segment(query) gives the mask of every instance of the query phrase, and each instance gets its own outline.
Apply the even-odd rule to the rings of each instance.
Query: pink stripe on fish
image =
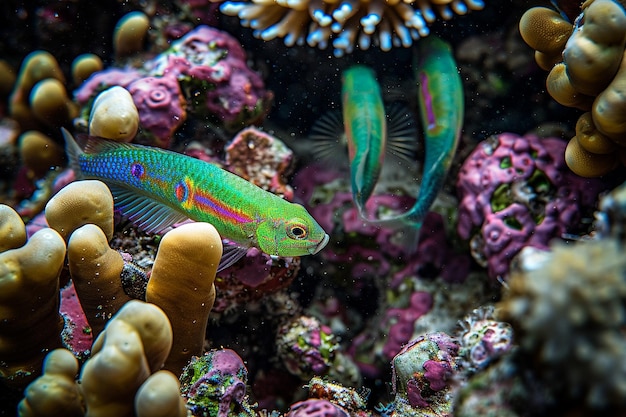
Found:
[[[428,75],[424,72],[420,72],[419,76],[420,80],[420,91],[423,97],[424,104],[427,115],[428,124],[427,129],[434,129],[436,126],[436,116],[433,107],[433,99],[429,89],[428,82]]]

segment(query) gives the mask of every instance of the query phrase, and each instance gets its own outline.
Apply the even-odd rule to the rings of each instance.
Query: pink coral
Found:
[[[139,112],[141,127],[155,137],[154,145],[167,148],[174,133],[186,118],[186,102],[175,78],[170,76],[162,77],[143,77],[129,84],[128,89]]]
[[[245,122],[248,123],[261,117],[272,99],[272,94],[265,89],[262,77],[247,66],[245,52],[237,40],[225,32],[201,24],[179,40],[173,42],[170,48],[147,64],[151,75],[171,75],[176,77],[186,91],[194,96],[188,98],[194,113],[201,114],[208,112],[217,116],[229,127],[235,127]]]
[[[411,294],[409,306],[405,308],[391,308],[385,312],[385,317],[383,321],[383,326],[388,327],[388,335],[383,349],[383,353],[388,359],[392,359],[400,350],[403,344],[407,343],[413,335],[415,321],[425,314],[429,312],[432,307],[433,302],[432,297],[428,292],[418,291]]]
[[[551,239],[560,237],[565,234],[578,232],[585,211],[590,212],[603,185],[600,181],[580,178],[567,169],[563,155],[566,143],[556,138],[541,139],[533,135],[520,136],[510,133],[503,133],[482,142],[465,161],[459,173],[457,186],[460,202],[457,230],[462,239],[471,239],[470,246],[475,259],[487,268],[491,277],[506,277],[511,259],[526,245],[545,249]]]
[[[393,380],[393,389],[396,395],[394,402],[395,408],[393,416],[416,415],[417,408],[422,413],[430,415],[451,415],[450,380],[457,369],[456,358],[459,347],[453,338],[444,333],[439,332],[423,335],[409,342],[392,360]]]
[[[324,399],[309,399],[304,401],[298,402],[292,405],[289,412],[285,417],[349,417],[348,413],[329,401]]]

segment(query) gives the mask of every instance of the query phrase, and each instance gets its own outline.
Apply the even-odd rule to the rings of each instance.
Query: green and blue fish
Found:
[[[344,130],[348,151],[353,201],[361,216],[370,223],[402,229],[415,239],[407,239],[407,245],[415,241],[423,221],[444,183],[457,148],[464,116],[464,100],[462,84],[450,45],[437,37],[431,36],[418,41],[414,66],[417,79],[420,116],[424,132],[425,150],[423,177],[415,204],[406,212],[395,217],[382,219],[368,217],[365,210],[365,204],[371,196],[378,181],[385,157],[386,147],[390,147],[405,160],[411,154],[418,140],[412,129],[401,125],[397,138],[392,140],[392,134],[387,134],[386,118],[381,91],[372,70],[359,64],[345,71],[342,78],[342,105]],[[328,139],[334,133],[328,121],[316,128],[319,132],[311,137],[315,139]],[[326,154],[336,152],[326,150]],[[409,141],[416,142],[413,147]],[[342,143],[335,139],[333,143]]]
[[[464,117],[464,101],[463,86],[450,45],[436,36],[430,36],[418,42],[416,59],[414,64],[418,87],[420,118],[424,132],[425,154],[423,176],[416,202],[410,210],[394,218],[375,221],[380,224],[401,227],[409,226],[419,230],[425,217],[443,185],[457,149]]]
[[[316,149],[318,157],[323,160],[338,161],[338,156],[344,153],[341,148],[347,148],[353,201],[361,216],[365,218],[365,204],[371,196],[378,181],[387,152],[404,160],[410,159],[417,144],[415,138],[416,133],[413,122],[408,113],[402,106],[392,107],[390,113],[386,111],[380,86],[372,69],[363,65],[354,65],[342,73],[342,118],[333,113],[327,114],[314,125],[310,138],[317,141]]]
[[[303,206],[289,202],[213,164],[180,154],[162,149],[116,142],[100,138],[89,137],[83,150],[71,134],[63,129],[70,164],[78,177],[102,180],[113,193],[116,209],[140,228],[150,233],[157,233],[172,225],[189,219],[211,223],[229,244],[225,246],[224,255],[220,263],[219,270],[231,265],[244,255],[248,248],[255,247],[272,256],[291,257],[318,253],[327,243],[330,238]]]
[[[384,160],[387,141],[387,122],[382,95],[374,71],[364,66],[358,65],[345,70],[342,76],[342,107],[344,126],[348,149],[353,200],[360,213],[364,213],[365,205],[372,193],[378,180]]]

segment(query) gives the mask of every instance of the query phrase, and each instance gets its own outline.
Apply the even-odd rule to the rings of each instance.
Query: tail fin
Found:
[[[423,222],[424,216],[418,215],[413,209],[407,212],[395,217],[380,219],[367,218],[366,221],[371,224],[381,227],[391,229],[396,232],[397,240],[395,243],[402,247],[407,254],[412,254],[416,252],[419,242],[419,238]]]
[[[65,140],[66,147],[65,147],[69,162],[69,166],[74,172],[78,178],[81,174],[81,169],[79,163],[79,157],[83,154],[82,150],[71,133],[64,128],[61,128],[61,130]]]

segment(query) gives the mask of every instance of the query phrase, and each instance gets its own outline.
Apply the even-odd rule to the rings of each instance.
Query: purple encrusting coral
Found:
[[[173,75],[179,80],[195,113],[201,115],[208,112],[219,116],[224,123],[232,127],[250,123],[261,116],[272,98],[272,94],[265,89],[262,78],[246,65],[246,53],[237,40],[225,32],[203,25],[195,28],[178,41],[173,42],[171,47],[146,65],[150,74],[158,76]]]
[[[277,341],[278,356],[290,373],[307,379],[315,375],[323,375],[327,373],[332,365],[339,346],[330,328],[322,324],[316,319],[311,317],[301,316],[285,324],[278,330]]]
[[[496,320],[493,306],[482,306],[466,316],[458,324],[458,329],[456,335],[460,344],[459,357],[461,360],[461,366],[466,373],[470,374],[484,369],[496,360],[511,350],[514,344],[513,330],[510,324],[505,322]]]
[[[303,401],[295,403],[290,407],[290,411],[286,415],[286,417],[349,417],[349,415],[346,411],[329,401],[324,399],[308,399]]]
[[[322,254],[331,263],[349,263],[352,270],[352,276],[357,278],[373,274],[385,277],[391,269],[391,264],[401,262],[402,268],[395,271],[389,283],[395,289],[405,277],[416,274],[425,267],[431,267],[447,282],[462,282],[468,274],[470,263],[466,254],[456,254],[447,238],[441,214],[433,212],[428,213],[420,230],[416,249],[396,237],[397,230],[371,224],[363,220],[352,202],[352,195],[334,184],[340,176],[339,172],[313,165],[300,170],[294,181],[298,191],[297,196],[306,203],[311,213],[325,230],[339,234],[344,233],[344,238],[339,248],[333,248],[331,244]],[[404,212],[415,203],[412,197],[384,194],[372,196],[365,206],[368,217],[376,217],[376,211],[384,210],[392,212]]]
[[[411,341],[393,358],[392,363],[393,376],[392,381],[395,394],[393,416],[444,416],[449,415],[452,406],[451,401],[449,382],[458,368],[456,361],[459,346],[451,337],[444,333],[438,332],[421,336]]]
[[[128,89],[139,112],[142,131],[146,137],[143,142],[163,147],[168,147],[173,134],[190,115],[202,118],[213,116],[228,128],[236,128],[259,120],[264,114],[272,99],[272,93],[266,90],[262,78],[247,66],[245,52],[237,40],[227,33],[201,24],[174,42],[167,50],[145,62],[142,68],[110,68],[93,74],[74,94],[76,101],[84,108],[83,113],[88,114],[92,101],[99,92],[111,86],[120,86]]]
[[[242,360],[233,350],[227,349],[209,351],[200,357],[194,357],[185,368],[180,378],[181,382],[181,393],[186,400],[188,409],[195,415],[226,417],[232,416],[243,417],[254,416],[246,395],[246,386],[248,378],[248,372]]]
[[[148,130],[156,139],[155,146],[167,147],[170,139],[175,131],[186,119],[186,102],[175,77],[169,76],[162,77],[143,77],[131,83],[128,88],[139,113],[142,128]]]
[[[541,139],[533,135],[520,136],[510,133],[503,133],[481,142],[465,161],[458,175],[457,186],[460,202],[458,221],[458,233],[464,239],[469,239],[473,257],[487,269],[491,278],[506,277],[511,259],[526,245],[546,249],[550,240],[570,233],[587,232],[579,228],[585,212],[591,211],[599,193],[604,187],[600,180],[582,178],[572,173],[566,166],[563,155],[566,143],[556,138]]]

